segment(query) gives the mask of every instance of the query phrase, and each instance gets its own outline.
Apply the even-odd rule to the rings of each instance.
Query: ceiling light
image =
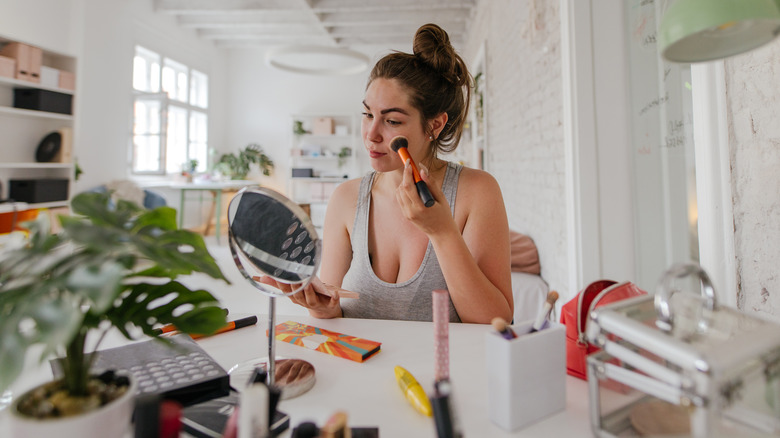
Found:
[[[298,73],[316,75],[348,75],[360,73],[366,70],[369,64],[369,59],[367,55],[347,48],[310,45],[294,45],[292,46],[285,46],[269,50],[266,54],[265,60],[267,65],[283,70]]]
[[[669,61],[678,62],[700,62],[723,58],[745,52],[769,42],[775,38],[780,30],[780,7],[776,0],[679,0],[670,6],[664,15],[659,27],[659,46],[662,56]]]

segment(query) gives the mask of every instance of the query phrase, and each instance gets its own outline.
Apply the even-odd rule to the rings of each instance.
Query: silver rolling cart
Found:
[[[591,313],[586,332],[589,341],[603,349],[587,358],[591,419],[594,435],[601,437],[647,436],[665,435],[704,437],[780,436],[780,325],[718,304],[708,276],[697,264],[674,265],[664,275],[655,294],[628,299],[598,309]],[[674,286],[695,278],[702,294],[678,293]]]

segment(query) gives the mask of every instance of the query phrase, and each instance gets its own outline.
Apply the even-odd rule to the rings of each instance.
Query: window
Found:
[[[197,161],[196,171],[205,171],[207,167],[208,135],[208,75],[140,46],[136,46],[133,68],[134,110],[131,159],[131,168],[133,174],[178,174],[193,160]]]

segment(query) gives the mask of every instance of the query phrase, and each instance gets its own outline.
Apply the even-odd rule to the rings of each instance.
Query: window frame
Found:
[[[169,176],[180,174],[183,169],[174,166],[180,166],[199,155],[208,158],[208,122],[209,118],[208,97],[208,74],[141,45],[136,45],[133,60],[133,79],[132,84],[133,98],[132,127],[130,135],[129,166],[131,175],[138,176],[154,175]],[[136,105],[143,100],[160,102],[159,121],[159,133],[136,133]],[[171,150],[170,114],[172,107],[185,112],[182,134],[184,138],[183,150],[184,162],[169,166],[168,160],[173,154]],[[137,137],[159,135],[159,160],[155,169],[149,170],[138,170],[137,159],[138,150]],[[195,138],[191,129],[192,114],[198,114],[204,116],[205,138]],[[172,96],[166,91],[164,74],[166,68],[171,68],[175,76],[174,86],[179,92],[179,96]],[[139,57],[146,60],[144,85],[148,86],[146,90],[136,89],[137,81],[136,76],[139,72],[136,63]],[[198,160],[197,171],[205,171],[208,163],[203,160]],[[182,82],[178,76],[186,72],[186,80]],[[202,144],[204,151],[198,151],[192,148]],[[192,103],[195,98],[200,98],[198,102]],[[182,94],[186,101],[180,100]]]

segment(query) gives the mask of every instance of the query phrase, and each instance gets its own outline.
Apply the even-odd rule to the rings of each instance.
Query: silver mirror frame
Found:
[[[314,226],[310,218],[301,207],[282,194],[268,188],[257,186],[249,186],[241,189],[232,199],[228,208],[228,227],[229,247],[235,264],[239,271],[246,280],[269,298],[268,353],[268,385],[275,385],[275,346],[276,342],[275,333],[276,308],[275,299],[281,296],[288,296],[301,291],[309,284],[318,270],[321,256],[321,242]],[[249,192],[268,197],[281,204],[293,213],[307,231],[315,244],[312,270],[309,276],[299,283],[284,283],[300,285],[286,293],[255,280],[245,267],[241,257],[248,259],[248,255],[239,243],[233,232],[233,222],[240,202],[244,195]],[[257,270],[278,280],[283,281],[270,274],[255,266]]]

